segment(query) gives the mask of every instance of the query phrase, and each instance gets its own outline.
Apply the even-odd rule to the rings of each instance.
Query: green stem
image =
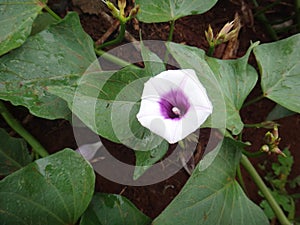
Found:
[[[254,124],[244,124],[244,127],[247,128],[268,128],[270,127],[265,127],[267,126],[263,123],[256,123]]]
[[[33,150],[34,151],[42,157],[45,157],[49,155],[49,154],[39,142],[20,124],[20,122],[15,119],[7,109],[2,101],[0,101],[0,113],[10,127],[14,130],[22,137],[32,146]]]
[[[104,43],[97,47],[98,50],[103,48],[109,46],[115,45],[121,43],[123,40],[125,35],[126,27],[125,23],[120,21],[120,28],[119,35],[114,39],[110,41]]]
[[[239,182],[241,185],[245,193],[247,194],[247,191],[246,186],[244,182],[244,181],[241,171],[240,164],[237,169],[237,175]]]
[[[266,96],[262,95],[260,96],[259,96],[251,100],[250,100],[247,102],[243,104],[242,108],[246,107],[259,101],[265,97]]]
[[[44,9],[55,19],[58,21],[61,21],[62,20],[60,16],[59,16],[50,8],[46,5],[45,5]]]
[[[172,41],[173,40],[173,36],[175,28],[175,20],[172,20],[170,24],[170,29],[168,38],[168,42]]]
[[[167,42],[171,42],[173,40],[173,36],[175,28],[175,20],[172,20],[170,23],[170,29],[168,38]],[[169,53],[167,48],[165,53],[164,60],[164,64],[167,65],[169,58]]]
[[[215,47],[216,46],[211,46],[210,44],[207,54],[207,56],[212,57],[214,53]]]
[[[241,163],[253,179],[256,184],[273,210],[278,219],[282,225],[291,225],[290,221],[287,218],[278,204],[272,195],[268,188],[265,184],[260,176],[249,160],[246,156],[242,154],[241,161]]]
[[[267,18],[264,13],[258,13],[260,14],[256,14],[258,15],[256,16],[258,20],[262,22],[271,38],[275,41],[278,40],[278,37],[275,31],[271,25],[270,24]],[[256,0],[252,0],[253,3],[256,8],[259,8],[259,5]]]
[[[243,154],[247,156],[248,157],[253,158],[258,157],[264,154],[264,152],[260,151],[255,152],[251,152],[244,150],[243,149]]]
[[[126,61],[119,58],[100,49],[94,49],[94,50],[97,55],[102,57],[102,58],[114,63],[117,65],[122,66],[120,67],[132,66],[138,68],[138,67]]]

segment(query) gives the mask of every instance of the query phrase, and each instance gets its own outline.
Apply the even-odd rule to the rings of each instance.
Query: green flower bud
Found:
[[[126,0],[118,0],[118,6],[120,10],[120,15],[123,17],[125,17],[125,12],[124,11],[126,7]]]
[[[110,10],[112,14],[115,18],[119,18],[120,11],[114,6],[114,4],[109,1],[105,1],[105,2],[107,6]]]
[[[268,145],[263,145],[260,149],[260,151],[268,153],[270,153],[270,150]]]

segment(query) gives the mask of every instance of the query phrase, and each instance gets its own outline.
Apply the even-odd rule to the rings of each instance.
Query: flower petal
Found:
[[[199,128],[200,126],[212,112],[213,107],[208,97],[205,89],[198,79],[194,70],[188,69],[182,70],[171,70],[165,71],[150,79],[145,83],[142,98],[140,110],[136,117],[142,125],[149,129],[154,133],[166,139],[170,143],[175,143],[184,138]]]

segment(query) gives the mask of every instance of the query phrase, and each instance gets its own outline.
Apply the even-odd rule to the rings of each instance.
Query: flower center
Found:
[[[175,107],[174,108],[173,106],[172,111],[176,116],[177,114],[179,118],[181,116],[181,112],[179,108]]]
[[[182,90],[178,89],[176,90],[172,90],[161,96],[160,105],[160,110],[165,119],[179,119],[183,117],[186,114],[190,107],[190,103],[189,103],[188,99]]]

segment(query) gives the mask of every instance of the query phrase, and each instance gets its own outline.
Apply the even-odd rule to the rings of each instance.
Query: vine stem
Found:
[[[213,57],[214,52],[215,48],[215,46],[209,46],[209,48],[207,52],[207,56],[212,57]]]
[[[170,24],[170,29],[168,38],[168,42],[172,41],[173,40],[173,36],[175,28],[175,20],[172,20]]]
[[[172,20],[170,23],[170,29],[168,38],[167,42],[171,42],[173,40],[173,36],[175,28],[175,20]],[[164,60],[164,64],[167,65],[169,58],[169,53],[167,48],[165,53]]]
[[[256,184],[273,210],[278,219],[282,225],[291,225],[290,221],[287,218],[278,204],[272,195],[268,188],[265,184],[260,176],[247,157],[243,154],[242,153],[241,162],[241,163],[253,179]]]
[[[97,55],[102,57],[102,58],[114,63],[117,65],[121,66],[122,67],[131,66],[137,68],[138,68],[138,67],[131,63],[126,61],[111,54],[100,49],[96,49],[96,47],[94,50]]]
[[[52,17],[58,21],[61,21],[62,20],[61,17],[56,14],[51,8],[46,5],[45,4],[44,8]]]
[[[8,110],[2,101],[0,101],[0,113],[8,125],[22,137],[24,138],[33,149],[33,151],[42,157],[45,157],[49,155],[49,154],[39,142],[22,126],[20,122],[16,120]]]

